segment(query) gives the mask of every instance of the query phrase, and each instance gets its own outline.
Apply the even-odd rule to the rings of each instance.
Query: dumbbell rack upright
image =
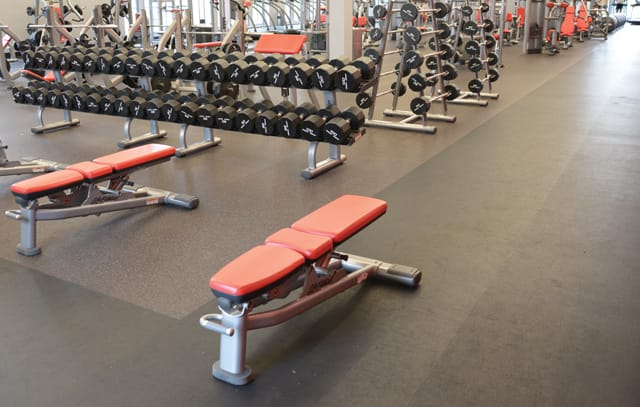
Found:
[[[392,108],[382,111],[385,116],[405,118],[398,122],[374,119],[375,103],[378,95],[383,95],[378,93],[379,84],[385,54],[397,53],[395,51],[387,52],[386,50],[393,12],[397,11],[394,7],[407,3],[407,1],[395,1],[391,0],[388,5],[383,33],[379,48],[379,60],[376,66],[376,73],[372,85],[371,105],[368,112],[368,118],[366,125],[370,127],[387,128],[420,132],[430,134],[435,134],[437,130],[435,126],[426,125],[428,119],[453,123],[457,118],[447,114],[446,100],[442,97],[443,114],[433,114],[417,115],[412,112],[397,110],[398,101],[402,84],[402,74],[405,69],[405,60],[401,57],[394,86]],[[436,74],[442,74],[442,60],[440,54],[440,40],[436,34],[435,39],[435,55],[437,59],[437,65]],[[433,33],[438,31],[436,16],[430,11]],[[408,41],[403,41],[402,55],[406,55],[410,48]],[[439,76],[440,92],[445,92],[444,88],[445,82],[442,76]],[[428,0],[430,10],[435,10],[434,0]],[[416,124],[415,121],[422,121],[422,124]],[[425,91],[420,91],[421,97]]]

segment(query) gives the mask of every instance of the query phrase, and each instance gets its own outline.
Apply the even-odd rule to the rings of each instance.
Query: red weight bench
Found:
[[[300,53],[306,40],[306,36],[299,34],[262,34],[254,47],[254,52],[265,54],[277,53],[282,54],[296,54]]]
[[[21,222],[21,237],[17,249],[18,253],[27,256],[39,255],[42,251],[36,244],[36,231],[37,221],[53,220],[92,215],[145,206],[164,204],[192,210],[198,206],[199,200],[195,197],[132,184],[128,179],[132,172],[170,160],[175,153],[175,147],[158,144],[148,144],[87,161],[69,165],[64,169],[48,173],[15,183],[10,188],[21,209],[6,211],[4,215]],[[41,203],[46,198],[49,202]]]
[[[199,320],[202,327],[221,335],[220,359],[212,365],[212,374],[216,378],[234,385],[245,385],[253,379],[252,370],[245,364],[247,331],[277,325],[298,315],[345,290],[372,278],[379,280],[397,283],[416,288],[421,280],[421,271],[412,267],[390,264],[377,260],[336,252],[336,247],[356,234],[384,214],[387,208],[386,201],[362,196],[344,195],[293,223],[291,227],[282,229],[268,237],[263,245],[256,246],[229,263],[217,272],[210,280],[210,287],[217,299],[220,314],[206,314]],[[253,312],[255,308],[277,298],[286,298],[295,290],[300,289],[298,297],[276,309],[260,312]]]

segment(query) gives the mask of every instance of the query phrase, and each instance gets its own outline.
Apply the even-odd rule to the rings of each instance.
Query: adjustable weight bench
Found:
[[[247,331],[276,325],[286,321],[345,290],[371,278],[416,287],[421,279],[421,271],[412,267],[390,264],[377,260],[336,252],[335,248],[384,214],[387,208],[385,201],[363,196],[344,195],[295,222],[290,228],[282,229],[267,238],[264,244],[251,249],[223,267],[210,279],[210,287],[217,299],[220,314],[209,314],[201,317],[200,323],[205,329],[221,334],[220,360],[213,364],[212,373],[216,378],[234,385],[243,385],[252,381],[252,370],[245,364]],[[253,314],[254,308],[277,298],[285,298],[297,288],[302,288],[298,297],[279,308]]]
[[[41,173],[55,171],[66,167],[64,164],[38,158],[23,158],[17,161],[13,161],[9,160],[6,154],[7,146],[3,144],[0,139],[0,176],[20,175],[24,174]]]
[[[14,183],[10,189],[21,209],[5,211],[5,215],[21,222],[21,235],[17,250],[21,255],[32,256],[40,254],[41,250],[36,244],[36,226],[38,221],[63,219],[91,215],[151,205],[167,204],[187,209],[195,209],[200,202],[197,197],[136,185],[129,181],[129,177],[132,172],[170,160],[175,152],[175,147],[158,144],[148,144],[87,161],[69,165],[64,169]],[[45,198],[49,200],[43,204],[39,201]]]

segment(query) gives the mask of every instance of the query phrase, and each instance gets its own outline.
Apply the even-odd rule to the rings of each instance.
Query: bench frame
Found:
[[[203,315],[200,319],[200,325],[210,331],[220,334],[220,359],[212,365],[212,375],[219,380],[235,385],[245,385],[253,380],[253,371],[246,363],[247,331],[278,325],[298,315],[348,289],[371,279],[400,284],[413,288],[419,285],[421,278],[421,271],[413,267],[386,263],[378,260],[337,252],[334,248],[314,260],[307,259],[304,263],[272,287],[266,287],[267,292],[257,293],[247,300],[236,301],[223,295],[217,295],[219,313]],[[277,298],[286,298],[301,287],[299,295],[281,307],[267,311],[252,313],[255,308]]]
[[[5,176],[29,174],[52,172],[58,170],[63,169],[67,166],[64,164],[38,158],[26,157],[16,161],[9,160],[6,153],[8,146],[3,144],[0,139],[0,176]]]
[[[16,198],[16,202],[20,205],[20,209],[6,211],[5,215],[12,219],[20,221],[20,241],[17,247],[17,253],[26,256],[34,256],[40,254],[41,250],[36,241],[37,235],[37,221],[57,220],[92,215],[99,215],[103,213],[154,205],[171,205],[187,209],[195,209],[200,202],[197,197],[167,191],[134,184],[128,180],[131,173],[140,169],[170,160],[171,156],[156,160],[129,168],[122,171],[115,171],[103,177],[91,180],[86,178],[78,185],[72,186],[65,190],[45,195],[48,199],[48,203],[41,204],[42,197],[31,199]]]

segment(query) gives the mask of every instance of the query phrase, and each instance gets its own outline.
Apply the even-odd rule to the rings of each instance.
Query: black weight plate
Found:
[[[411,69],[415,69],[419,67],[422,63],[422,58],[420,54],[416,51],[408,51],[404,56],[404,60],[405,66]]]
[[[492,48],[496,45],[496,41],[494,37],[491,35],[486,35],[485,38],[485,44],[486,48]]]
[[[469,91],[473,92],[474,93],[479,93],[481,92],[483,88],[483,82],[477,79],[473,79],[469,81],[468,86]]]
[[[418,73],[415,73],[408,78],[408,85],[411,90],[415,92],[419,92],[425,89],[427,85],[425,78],[422,74]]]
[[[480,58],[476,57],[471,57],[473,58],[470,58],[467,65],[468,69],[472,72],[478,72],[482,70],[483,66],[483,64]]]
[[[495,26],[494,22],[490,19],[484,19],[483,22],[483,27],[485,32],[488,33],[492,32],[495,28]]]
[[[497,65],[499,61],[499,57],[496,53],[492,52],[489,52],[487,55],[487,61],[490,66],[492,66]]]
[[[404,69],[402,73],[402,76],[405,77],[409,75],[411,70],[409,67],[405,66],[404,65]],[[400,67],[400,63],[396,63],[394,67],[394,70],[399,71]]]
[[[375,18],[379,19],[383,19],[386,16],[387,12],[387,8],[382,5],[376,5],[373,10],[373,14]]]
[[[367,48],[364,52],[364,56],[369,57],[373,62],[377,64],[380,58],[379,52],[374,48]]]
[[[438,34],[437,32],[437,37],[442,40],[444,40],[450,37],[451,35],[451,30],[448,24],[443,21],[438,21],[437,26]]]
[[[450,10],[447,4],[442,2],[435,2],[434,7],[435,9],[434,14],[436,18],[442,18],[446,17]]]
[[[462,31],[466,34],[469,35],[474,35],[478,33],[479,29],[478,24],[473,21],[468,21],[464,23]]]
[[[399,96],[403,96],[406,92],[407,88],[405,84],[404,83],[400,83],[398,94]],[[396,82],[393,82],[391,86],[392,94],[395,94],[396,90]]]
[[[444,90],[446,95],[446,99],[450,101],[455,99],[459,97],[460,95],[460,90],[457,85],[452,84],[448,84],[444,86]]]
[[[431,37],[428,42],[428,45],[431,50],[435,51],[436,49],[436,45],[435,43],[436,39],[435,37]]]
[[[357,94],[355,99],[356,105],[362,109],[366,109],[370,107],[372,104],[372,99],[370,95],[365,92],[361,92]]]
[[[412,46],[416,46],[421,41],[422,35],[421,31],[416,27],[414,26],[410,26],[405,29],[405,31],[403,35],[404,40],[410,45]]]
[[[474,40],[470,40],[465,44],[464,48],[467,53],[472,56],[475,56],[480,55],[480,46],[479,42]]]
[[[457,78],[458,74],[456,67],[452,64],[448,63],[444,63],[442,69],[443,74],[444,72],[444,76],[443,76],[445,80],[449,81],[453,80]]]
[[[432,70],[432,71],[437,69],[438,67],[438,60],[436,56],[430,56],[426,58],[425,65],[428,69]]]
[[[416,5],[411,3],[406,3],[401,7],[400,12],[400,16],[403,21],[413,21],[417,18],[419,13]]]
[[[447,60],[451,58],[454,54],[455,51],[453,49],[450,45],[446,43],[442,43],[441,45],[440,43],[440,51],[442,52],[441,57],[443,60]]]
[[[383,37],[383,33],[381,29],[379,28],[372,28],[369,32],[368,34],[371,41],[380,41]]]
[[[490,7],[489,4],[485,3],[482,3],[480,9],[481,13],[485,13],[489,11]]]
[[[430,109],[431,105],[431,101],[426,97],[417,97],[412,99],[410,103],[410,108],[413,113],[417,115],[425,115]]]
[[[489,80],[490,82],[494,82],[498,80],[500,76],[499,71],[496,69],[492,68],[490,69],[489,70]]]
[[[464,17],[469,17],[473,15],[473,9],[471,6],[467,5],[461,7],[461,11]]]

